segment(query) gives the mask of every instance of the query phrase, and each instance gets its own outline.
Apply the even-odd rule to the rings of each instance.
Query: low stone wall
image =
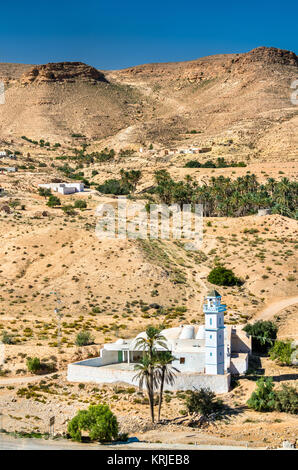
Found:
[[[248,354],[238,354],[237,357],[233,357],[233,354],[232,356],[230,366],[230,373],[240,375],[245,374],[248,368]]]
[[[67,377],[68,381],[73,382],[98,383],[107,383],[124,382],[138,387],[138,382],[133,379],[136,374],[135,370],[121,370],[105,367],[100,367],[101,363],[101,358],[95,358],[78,363],[70,364],[68,367],[68,373]],[[230,386],[230,374],[220,375],[210,375],[194,373],[181,373],[176,376],[175,382],[172,386],[165,383],[165,390],[170,390],[174,391],[181,390],[190,390],[196,388],[209,388],[216,393],[228,393]]]

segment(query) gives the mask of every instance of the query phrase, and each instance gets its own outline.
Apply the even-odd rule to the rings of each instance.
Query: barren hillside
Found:
[[[158,148],[183,146],[187,145],[212,147],[217,155],[216,146],[228,140],[233,143],[229,147],[220,149],[220,154],[230,154],[237,159],[249,157],[259,160],[294,160],[297,146],[297,107],[290,102],[290,84],[297,77],[298,59],[293,52],[261,47],[244,54],[236,54],[212,56],[188,62],[143,65],[119,71],[100,72],[89,66],[77,62],[31,66],[12,64],[0,64],[0,75],[6,83],[6,104],[0,107],[0,135],[6,139],[19,139],[23,134],[32,139],[57,140],[66,145],[72,134],[84,135],[102,147],[107,145],[115,147],[130,145],[136,148],[154,142]]]

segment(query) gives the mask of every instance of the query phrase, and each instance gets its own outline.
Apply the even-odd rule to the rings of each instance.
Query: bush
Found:
[[[76,214],[76,213],[72,205],[66,205],[62,207],[62,210],[66,215],[71,216],[75,216]]]
[[[293,350],[292,348],[291,341],[287,340],[288,341],[275,341],[275,342],[274,346],[270,349],[269,353],[270,357],[272,360],[276,360],[282,365],[291,365],[291,355]]]
[[[33,358],[28,358],[27,361],[27,365],[28,371],[32,373],[36,373],[40,371],[42,367],[41,363],[39,358],[35,357]]]
[[[40,187],[38,190],[39,195],[45,197],[50,197],[52,195],[51,190],[52,189],[44,188]]]
[[[87,202],[85,200],[79,199],[75,201],[74,207],[79,209],[83,209],[87,208]]]
[[[289,385],[283,384],[281,389],[276,392],[276,396],[275,409],[278,411],[284,412],[292,414],[297,414],[298,412],[298,393],[295,387],[293,387]]]
[[[57,197],[53,195],[51,195],[48,200],[47,204],[48,205],[46,206],[53,207],[61,205],[60,199]]]
[[[86,346],[92,344],[94,340],[89,331],[82,331],[78,333],[76,338],[76,342],[75,342],[77,346]]]
[[[252,336],[252,347],[253,351],[261,353],[267,353],[269,348],[272,346],[273,342],[276,338],[278,328],[273,322],[269,321],[264,321],[260,320],[252,324],[246,325],[243,329],[246,333]]]
[[[3,344],[14,344],[14,340],[13,336],[8,333],[5,331],[3,331],[2,335],[1,340]]]
[[[201,163],[195,160],[191,160],[185,164],[185,168],[200,168],[202,166]]]
[[[97,186],[96,190],[104,194],[125,195],[129,194],[130,193],[130,189],[127,185],[123,185],[121,181],[119,180],[114,179],[110,179],[105,181],[106,182],[101,185]]]
[[[210,272],[207,278],[208,281],[213,284],[223,286],[231,286],[240,285],[242,284],[241,280],[237,278],[234,274],[232,270],[228,269],[227,269],[223,266],[218,266],[213,269]]]
[[[257,382],[257,388],[252,394],[248,401],[247,400],[247,405],[251,408],[257,411],[263,412],[264,411],[272,411],[275,406],[276,395],[273,389],[274,389],[273,379],[271,377],[265,378],[261,377]]]
[[[286,384],[283,384],[281,389],[276,391],[274,389],[273,379],[268,377],[269,378],[262,378],[257,381],[257,390],[254,391],[247,403],[249,407],[257,411],[271,411],[275,410],[293,414],[297,414],[298,410],[298,393],[296,388]]]
[[[190,395],[186,398],[186,406],[189,413],[199,413],[205,416],[207,416],[213,413],[222,409],[223,407],[223,403],[220,399],[216,399],[216,394],[207,388],[202,388],[197,391],[191,391]]]
[[[117,438],[118,434],[118,424],[116,416],[113,414],[108,406],[100,404],[100,405],[91,406],[86,410],[80,410],[77,414],[68,424],[67,430],[71,438],[76,441],[81,442],[82,440],[82,431],[86,431],[89,433],[89,437],[91,441],[97,440],[101,442],[107,442]]]

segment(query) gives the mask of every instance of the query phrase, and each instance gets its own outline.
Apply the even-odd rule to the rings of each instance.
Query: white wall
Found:
[[[133,370],[124,370],[120,371],[116,369],[104,367],[92,367],[85,365],[89,361],[95,361],[94,364],[98,364],[98,358],[71,364],[68,367],[67,379],[71,382],[100,383],[107,383],[124,382],[138,387],[138,382],[133,379],[137,372]],[[189,390],[203,388],[209,388],[216,393],[226,393],[229,391],[230,381],[230,374],[220,375],[209,375],[193,373],[181,373],[176,376],[175,382],[172,386],[165,383],[165,390],[170,390],[174,391],[179,390]]]
[[[62,187],[58,187],[58,192],[61,194],[65,195],[72,194],[76,192],[76,188],[72,187],[68,187],[64,186],[66,187],[60,186]]]
[[[248,354],[239,354],[238,357],[231,357],[230,370],[231,374],[237,374],[241,375],[245,373],[247,371],[248,367]]]
[[[205,356],[204,351],[196,353],[191,353],[180,351],[179,352],[173,351],[173,354],[176,359],[176,360],[172,362],[172,365],[178,369],[179,371],[186,372],[203,372],[205,365]],[[185,363],[184,364],[180,364],[180,358],[184,358],[185,359]]]

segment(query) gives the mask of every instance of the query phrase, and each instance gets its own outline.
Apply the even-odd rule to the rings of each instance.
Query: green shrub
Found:
[[[76,213],[72,205],[66,205],[62,207],[62,210],[66,215],[71,216],[75,216],[76,214]]]
[[[40,371],[42,367],[41,363],[39,358],[35,357],[31,358],[27,358],[27,365],[28,371],[32,373],[36,373]]]
[[[207,416],[213,413],[222,409],[223,407],[223,403],[220,399],[216,399],[216,394],[207,388],[202,388],[197,391],[192,391],[187,397],[186,402],[186,406],[189,413],[199,413],[205,416]]]
[[[130,189],[127,185],[123,185],[121,181],[119,180],[114,179],[110,179],[105,181],[102,185],[97,186],[96,190],[104,194],[125,195],[129,194],[130,193]]]
[[[83,209],[87,208],[87,202],[85,200],[79,199],[75,201],[74,207],[79,209]]]
[[[113,414],[108,406],[100,404],[100,405],[89,406],[88,410],[80,410],[77,414],[68,424],[67,430],[71,438],[76,441],[81,442],[82,440],[82,431],[86,431],[89,433],[89,437],[91,441],[97,440],[101,442],[107,442],[118,437],[118,424],[116,416]]]
[[[269,353],[270,357],[272,360],[276,360],[282,365],[290,365],[291,363],[291,356],[293,349],[291,343],[292,342],[288,340],[286,341],[275,341],[274,346],[270,349]]]
[[[52,189],[44,188],[40,187],[38,190],[39,195],[45,197],[50,197],[52,195],[51,190]]]
[[[241,280],[237,278],[234,274],[232,270],[228,269],[227,269],[223,266],[217,266],[211,270],[207,278],[208,281],[213,284],[223,286],[231,286],[240,285],[242,284]]]
[[[201,163],[195,160],[191,160],[185,164],[185,168],[199,168],[203,165]]]
[[[257,411],[263,412],[264,411],[272,411],[275,406],[276,395],[273,389],[274,389],[273,379],[270,377],[266,378],[262,377],[257,382],[257,389],[253,392],[251,396],[247,402],[247,405],[251,408]]]
[[[59,198],[53,195],[50,195],[49,200],[48,198],[47,206],[52,207],[58,206],[61,205],[61,202]]]
[[[12,335],[5,331],[3,331],[1,338],[2,343],[5,344],[14,344],[14,339]]]
[[[298,410],[298,394],[296,388],[286,384],[283,384],[281,389],[276,391],[274,389],[273,379],[270,377],[266,378],[260,378],[257,382],[257,389],[252,394],[250,398],[247,402],[248,407],[260,412],[267,411],[273,411],[275,410],[292,414],[297,414]]]
[[[276,392],[276,396],[275,409],[278,411],[284,412],[292,414],[298,414],[298,393],[296,388],[286,384],[283,384],[281,389]]]
[[[269,348],[273,345],[273,343],[276,338],[278,328],[273,322],[260,320],[252,324],[247,324],[243,329],[246,333],[252,336],[252,347],[253,351],[261,353],[267,353]]]
[[[76,342],[75,342],[77,346],[84,346],[92,344],[94,340],[89,331],[85,331],[85,330],[78,333],[76,338]]]

